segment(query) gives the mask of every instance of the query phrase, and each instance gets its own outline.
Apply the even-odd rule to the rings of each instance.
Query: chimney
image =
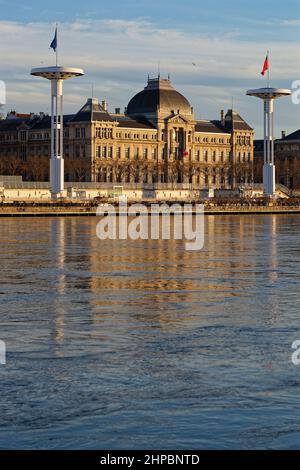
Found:
[[[286,131],[282,130],[281,133],[281,137],[283,140],[286,136]]]
[[[127,107],[125,107],[124,110],[124,114],[127,114]]]
[[[105,110],[103,111],[107,111],[107,107],[108,109],[106,100],[103,100],[101,104],[103,109]]]
[[[115,108],[115,114],[120,114],[120,108]]]
[[[223,127],[225,124],[225,114],[224,110],[221,110],[220,117],[221,115],[221,123]]]

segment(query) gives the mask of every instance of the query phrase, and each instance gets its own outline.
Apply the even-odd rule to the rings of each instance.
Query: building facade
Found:
[[[274,150],[276,173],[276,183],[286,186],[289,189],[295,191],[300,191],[300,129],[288,135],[283,130],[282,132],[281,139],[277,139],[274,143]],[[262,182],[262,174],[264,155],[264,144],[263,140],[255,140],[254,167],[254,181],[258,183]]]
[[[230,110],[225,114],[222,110],[219,120],[196,120],[192,107],[186,98],[174,89],[169,79],[149,79],[145,88],[131,99],[123,114],[117,108],[114,113],[108,112],[106,102],[99,103],[95,98],[88,99],[84,106],[74,115],[64,115],[64,152],[66,181],[78,181],[132,183],[190,183],[202,188],[235,188],[241,185],[251,185],[253,181],[253,143],[254,131],[237,112]],[[47,180],[49,172],[50,138],[50,117],[42,114],[19,117],[15,114],[0,122],[0,174],[22,174],[24,179]]]

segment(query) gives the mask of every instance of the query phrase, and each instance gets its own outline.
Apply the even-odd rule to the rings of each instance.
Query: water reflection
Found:
[[[2,219],[0,223],[1,277],[0,296],[1,339],[7,341],[9,362],[5,370],[0,368],[0,391],[3,398],[0,402],[0,442],[13,447],[19,444],[30,447],[135,448],[213,448],[247,447],[251,441],[256,446],[276,447],[278,436],[275,431],[284,425],[287,434],[297,426],[298,388],[294,369],[288,367],[289,349],[299,328],[299,216],[280,215],[270,216],[205,216],[205,248],[199,252],[185,251],[185,241],[176,240],[120,241],[99,241],[96,236],[96,218]]]
[[[144,309],[150,312],[152,320],[168,324],[180,321],[194,321],[197,312],[197,322],[201,321],[201,312],[206,313],[219,305],[226,306],[226,302],[233,298],[241,302],[243,298],[255,295],[255,291],[260,290],[261,282],[269,285],[264,293],[266,310],[276,317],[276,297],[272,288],[278,280],[277,233],[285,219],[275,216],[258,217],[252,216],[232,217],[208,216],[206,220],[205,248],[198,252],[185,251],[184,242],[179,240],[115,241],[99,241],[95,235],[96,220],[56,219],[49,220],[50,238],[50,255],[56,267],[57,275],[55,280],[57,294],[53,300],[53,308],[56,312],[56,321],[59,326],[56,339],[63,338],[64,315],[67,302],[61,302],[60,298],[71,290],[73,296],[72,303],[81,302],[80,294],[90,293],[84,297],[86,303],[85,310],[90,309],[93,321],[101,322],[101,315],[119,312],[128,315],[136,315],[136,319],[143,318]],[[246,313],[242,307],[238,315]]]

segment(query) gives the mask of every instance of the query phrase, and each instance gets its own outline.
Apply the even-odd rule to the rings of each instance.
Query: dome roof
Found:
[[[188,115],[192,114],[191,106],[187,99],[173,88],[169,79],[162,79],[159,78],[155,79],[148,79],[148,83],[146,87],[132,98],[127,107],[127,115],[137,115],[141,116],[146,114],[160,112],[169,115],[173,113],[177,114],[178,113]]]

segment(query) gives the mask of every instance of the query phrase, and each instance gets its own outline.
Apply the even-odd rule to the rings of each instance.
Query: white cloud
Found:
[[[248,87],[264,85],[264,81],[259,75],[267,48],[272,51],[272,80],[282,86],[289,86],[293,80],[300,78],[299,44],[286,44],[279,41],[269,44],[253,41],[241,41],[237,32],[222,35],[212,34],[198,34],[170,29],[159,28],[144,19],[129,21],[120,19],[99,21],[87,20],[78,20],[72,23],[61,24],[59,28],[59,61],[66,65],[83,67],[85,71],[85,77],[73,80],[65,84],[66,104],[66,112],[73,112],[79,108],[91,93],[92,81],[99,98],[107,98],[111,107],[125,106],[133,94],[141,89],[145,84],[148,73],[152,76],[156,75],[160,60],[162,76],[170,73],[175,86],[189,98],[199,116],[217,119],[220,107],[230,107],[232,96],[237,104],[249,114],[245,116],[253,124],[260,122],[256,110],[260,104],[245,96],[245,91]],[[24,111],[49,110],[49,83],[28,75],[32,66],[55,64],[55,54],[48,49],[54,33],[54,23],[25,23],[2,21],[0,25],[0,44],[5,45],[0,52],[1,67],[3,75],[0,79],[7,81],[7,108],[12,107]],[[288,110],[288,99],[283,106],[287,127],[296,128],[296,113],[295,105]]]
[[[292,19],[288,20],[283,20],[282,24],[285,26],[300,26],[300,19]]]

